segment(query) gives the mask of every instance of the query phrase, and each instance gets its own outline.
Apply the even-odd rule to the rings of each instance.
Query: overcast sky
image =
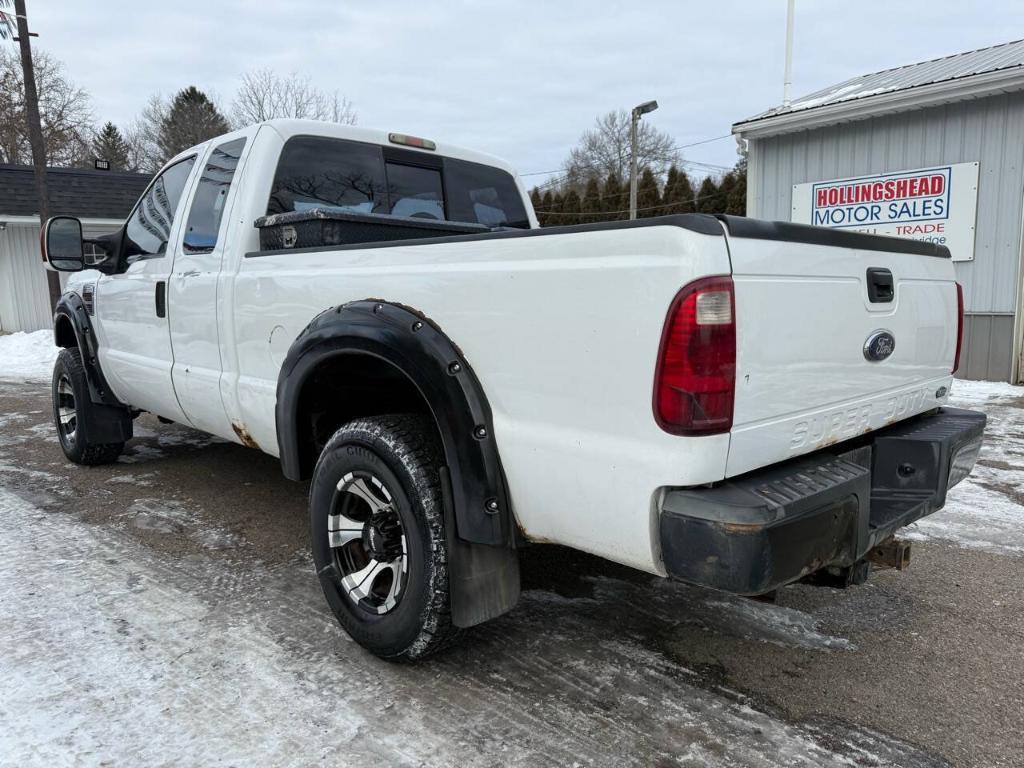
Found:
[[[646,2],[464,0],[372,3],[328,0],[264,3],[235,0],[176,0],[164,3],[121,0],[27,0],[35,44],[64,61],[72,78],[92,95],[96,119],[127,125],[154,92],[168,95],[191,83],[215,96],[227,111],[242,73],[261,67],[310,75],[319,87],[339,90],[353,101],[361,125],[410,133],[469,146],[510,159],[523,173],[558,169],[574,141],[599,113],[656,97],[661,108],[646,118],[684,144],[728,134],[732,123],[781,102],[786,0]],[[1024,37],[1024,1],[1005,0],[982,2],[905,0],[797,0],[793,88],[795,97],[853,76]],[[683,150],[688,160],[730,167],[738,158],[731,138]]]

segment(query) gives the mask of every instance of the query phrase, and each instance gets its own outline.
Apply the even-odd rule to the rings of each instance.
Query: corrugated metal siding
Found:
[[[39,226],[9,224],[4,232],[0,233],[0,280],[6,288],[0,307],[0,329],[7,332],[37,330],[52,326],[46,272],[39,256]]]
[[[964,338],[960,370],[957,374],[959,378],[1008,381],[1011,374],[1011,351],[1013,340],[1013,315],[975,315],[965,317]]]
[[[750,141],[748,192],[748,215],[768,219],[791,220],[793,184],[902,170],[945,163],[980,161],[976,236],[974,261],[956,263],[958,279],[964,285],[966,312],[985,315],[1013,315],[1016,311],[1021,243],[1021,218],[1024,205],[1024,93],[1011,93],[912,112],[898,114]],[[988,328],[996,334],[983,344],[977,329],[965,343],[973,347],[971,371],[987,370],[986,377],[1005,378],[996,372],[1008,370],[1012,341],[1003,344],[1006,320],[991,323],[975,318],[974,329]],[[990,350],[981,364],[979,347]]]
[[[8,224],[6,230],[0,232],[0,332],[33,331],[52,327],[52,313],[50,307],[46,270],[41,260],[39,250],[39,226],[27,224]],[[87,225],[82,228],[86,237],[94,236],[111,231],[112,227]],[[66,282],[67,274],[60,274],[62,287]]]

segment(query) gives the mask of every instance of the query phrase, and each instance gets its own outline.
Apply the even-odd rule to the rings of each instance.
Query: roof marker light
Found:
[[[403,145],[432,151],[437,149],[434,141],[422,138],[399,133],[389,133],[388,138],[391,143]]]

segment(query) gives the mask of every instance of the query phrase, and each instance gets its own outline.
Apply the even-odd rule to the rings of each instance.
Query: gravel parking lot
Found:
[[[274,458],[143,416],[130,447],[115,465],[87,470],[65,462],[50,423],[46,384],[0,381],[0,763],[9,765],[332,764],[512,766],[890,766],[1024,766],[1024,434],[1024,388],[958,383],[956,397],[990,414],[989,440],[975,475],[954,492],[948,510],[908,530],[915,543],[911,570],[877,572],[867,585],[843,591],[797,584],[781,591],[775,605],[740,599],[668,582],[551,546],[523,551],[524,595],[514,612],[472,631],[448,653],[416,666],[382,663],[349,641],[326,610],[309,558],[304,486],[285,481]]]

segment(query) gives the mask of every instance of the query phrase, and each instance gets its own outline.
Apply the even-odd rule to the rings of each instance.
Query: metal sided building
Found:
[[[0,332],[31,331],[52,327],[52,316],[45,269],[41,258],[39,242],[40,225],[33,167],[18,165],[0,165]],[[48,169],[47,177],[51,207],[54,215],[71,215],[82,219],[84,237],[94,237],[118,229],[152,178],[147,174],[75,169]]]
[[[748,155],[747,211],[750,216],[933,240],[949,246],[965,299],[964,349],[959,377],[1020,382],[1024,376],[1022,345],[1024,330],[1022,251],[1024,212],[1024,41],[1017,41],[853,78],[734,124],[733,133],[746,144]]]

